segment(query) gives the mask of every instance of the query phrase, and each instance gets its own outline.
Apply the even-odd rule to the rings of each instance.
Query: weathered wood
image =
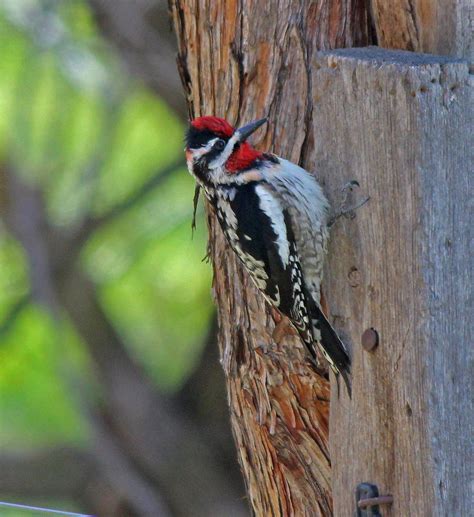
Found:
[[[265,135],[261,132],[254,140],[260,148],[268,149],[314,170],[306,157],[312,144],[313,93],[311,87],[311,63],[316,49],[363,45],[369,42],[366,2],[359,0],[320,0],[313,2],[298,0],[280,0],[276,6],[274,2],[172,0],[170,4],[178,38],[180,67],[191,116],[210,114],[221,116],[236,124],[268,115],[270,119]],[[325,377],[316,374],[308,364],[305,352],[298,339],[289,337],[279,344],[272,342],[273,319],[261,295],[257,292],[225,243],[213,215],[209,214],[210,245],[214,266],[214,292],[219,311],[221,359],[226,374],[232,425],[251,504],[258,516],[278,515],[319,516],[332,514],[330,470],[328,442],[329,387]]]
[[[371,7],[378,44],[382,47],[440,54],[473,59],[474,55],[474,3],[470,0],[371,0]]]
[[[473,85],[467,63],[450,58],[369,48],[318,53],[313,62],[311,82],[317,95],[313,109],[314,162],[331,193],[344,180],[357,179],[371,203],[359,211],[356,220],[341,223],[333,230],[326,282],[331,316],[352,345],[353,367],[353,398],[349,401],[345,393],[331,399],[331,458],[336,516],[350,516],[355,509],[354,492],[357,484],[366,480],[377,484],[382,492],[394,494],[393,509],[384,509],[383,516],[467,516],[473,512],[469,473],[474,455],[472,433],[474,426],[472,367],[473,354],[472,261],[471,236],[472,214],[468,211],[472,196],[473,132]],[[373,353],[364,351],[359,340],[364,330],[373,326],[379,333],[380,343]]]

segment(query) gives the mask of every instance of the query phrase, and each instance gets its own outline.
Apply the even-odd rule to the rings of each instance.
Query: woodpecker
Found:
[[[254,283],[272,306],[289,319],[300,335],[314,360],[317,345],[336,376],[341,373],[350,394],[350,358],[344,345],[320,309],[320,290],[328,237],[329,203],[315,177],[299,166],[273,154],[258,151],[246,139],[268,120],[263,118],[235,130],[225,119],[212,116],[204,116],[192,120],[186,135],[186,158],[188,169],[204,192],[214,210],[228,243],[245,267]]]

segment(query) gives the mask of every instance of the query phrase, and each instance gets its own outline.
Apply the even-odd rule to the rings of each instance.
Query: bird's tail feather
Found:
[[[319,306],[309,296],[309,307],[308,307],[310,319],[312,323],[312,336],[314,341],[318,343],[323,354],[328,361],[331,368],[338,377],[339,373],[342,377],[349,393],[351,396],[351,361],[346,348],[334,329],[329,322]]]
[[[349,373],[346,371],[341,371],[341,375],[343,379],[346,386],[346,388],[348,392],[349,398],[352,398],[352,387],[350,373]]]

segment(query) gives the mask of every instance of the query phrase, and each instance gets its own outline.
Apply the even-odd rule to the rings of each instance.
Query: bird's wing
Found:
[[[304,278],[290,215],[270,186],[263,183],[249,183],[236,188],[228,204],[217,205],[217,214],[229,242],[231,246],[244,264],[258,288],[264,293],[269,302],[289,318],[300,333],[313,356],[315,352],[313,346],[316,342],[320,343],[324,354],[334,371],[350,372],[350,360],[343,344],[311,295]]]
[[[263,292],[269,302],[290,318],[300,331],[308,327],[309,320],[306,310],[306,305],[302,288],[302,272],[296,253],[294,241],[288,237],[288,214],[282,207],[277,197],[273,195],[270,188],[262,183],[254,182],[236,187],[229,201],[218,200],[216,205],[217,215],[230,244],[245,266],[257,287]]]
[[[290,216],[294,223],[293,232],[306,285],[315,302],[319,305],[320,301],[320,284],[323,274],[323,266],[327,248],[328,232],[327,224],[329,209],[329,204],[320,186],[313,175],[295,164],[278,157],[279,167],[266,168],[262,174],[269,180],[274,188],[274,193],[279,199],[283,208],[288,210]]]

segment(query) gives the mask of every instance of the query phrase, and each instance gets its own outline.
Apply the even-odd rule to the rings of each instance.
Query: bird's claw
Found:
[[[345,193],[348,191],[351,192],[353,191],[354,187],[360,187],[360,185],[358,181],[356,180],[351,180],[345,184],[341,189],[342,192]]]
[[[354,219],[356,215],[355,212],[356,210],[364,205],[370,200],[370,195],[361,201],[352,206],[348,206],[348,202],[351,194],[356,187],[360,187],[359,181],[355,180],[351,180],[344,185],[341,189],[342,195],[342,200],[338,210],[331,218],[328,224],[329,227],[333,226],[336,221],[341,217],[349,219]]]

